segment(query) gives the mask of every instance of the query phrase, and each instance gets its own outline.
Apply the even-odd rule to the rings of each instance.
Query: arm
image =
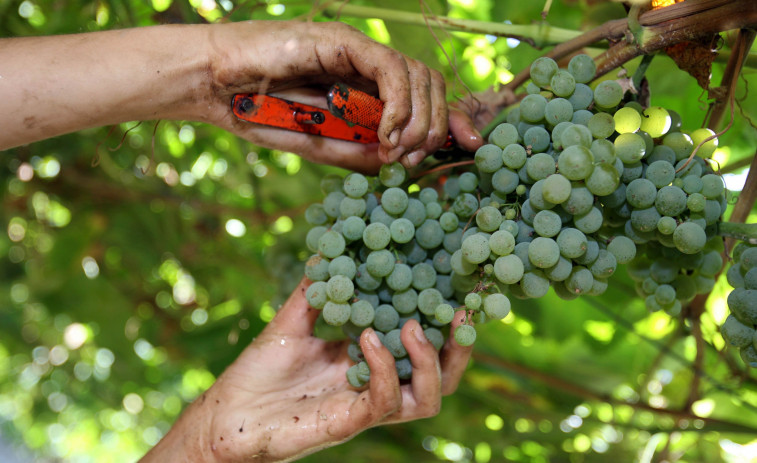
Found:
[[[450,125],[462,146],[474,150],[483,142],[468,118],[458,112],[448,113],[442,76],[416,61],[375,42],[353,28],[340,23],[268,22],[264,21],[213,25],[170,25],[53,37],[0,39],[0,97],[5,109],[0,116],[0,150],[81,129],[136,120],[171,119],[209,122],[261,145],[296,152],[311,160],[365,171],[376,170],[381,163],[407,158],[406,164],[415,164],[442,145]],[[236,120],[228,107],[232,94],[243,92],[293,92],[306,102],[323,105],[323,96],[315,97],[305,86],[330,83],[344,81],[377,92],[385,104],[379,135],[380,146],[365,145],[282,131]]]
[[[367,390],[356,390],[347,383],[345,373],[351,362],[346,354],[346,342],[328,342],[312,337],[311,332],[319,312],[309,307],[304,296],[309,281],[304,280],[261,334],[219,378],[213,386],[188,407],[169,433],[144,457],[143,462],[183,461],[187,462],[288,461],[347,440],[364,430],[374,426],[434,416],[438,412],[442,396],[454,392],[467,365],[472,347],[460,347],[451,336],[439,355],[423,334],[421,326],[413,319],[402,327],[401,339],[408,352],[413,368],[412,383],[400,385],[391,353],[380,344],[372,329],[365,329],[360,339],[361,348],[371,369],[371,378]],[[452,325],[454,329],[464,318],[457,316]]]

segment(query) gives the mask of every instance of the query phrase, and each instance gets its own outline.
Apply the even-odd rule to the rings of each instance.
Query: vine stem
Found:
[[[536,46],[543,46],[552,45],[568,41],[580,36],[583,32],[567,29],[554,27],[547,24],[523,25],[515,25],[498,22],[491,22],[454,18],[443,16],[434,16],[433,20],[453,31],[484,34],[514,38],[530,42]],[[363,18],[376,18],[405,24],[426,26],[426,18],[423,14],[382,8],[361,6],[349,4],[328,5],[324,11],[329,14]]]
[[[460,161],[446,164],[442,164],[428,170],[419,173],[413,176],[413,178],[419,178],[433,173],[451,169],[458,167],[469,165],[474,165],[475,161],[471,159],[471,160]]]
[[[757,244],[757,223],[748,224],[733,222],[720,222],[718,225],[718,234],[725,237],[743,241],[753,244]]]

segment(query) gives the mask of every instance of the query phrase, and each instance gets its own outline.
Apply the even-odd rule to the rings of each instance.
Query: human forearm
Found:
[[[207,73],[207,54],[203,51],[206,46],[203,36],[206,26],[158,26],[153,27],[61,36],[0,39],[0,97],[4,110],[0,115],[0,150],[61,134],[92,127],[129,121],[165,118],[199,118],[197,100],[205,97]]]

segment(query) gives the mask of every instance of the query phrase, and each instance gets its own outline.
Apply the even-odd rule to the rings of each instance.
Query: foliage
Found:
[[[118,126],[110,137],[107,128],[93,129],[7,151],[0,172],[3,232],[0,241],[0,433],[36,455],[73,461],[118,461],[137,459],[166,432],[183,407],[209,385],[264,326],[300,275],[305,258],[303,209],[318,198],[318,180],[334,168],[309,164],[292,154],[261,149],[210,126],[187,122],[155,121]],[[315,454],[304,461],[608,461],[746,461],[757,458],[753,437],[757,427],[757,378],[725,344],[717,328],[725,318],[725,280],[719,280],[701,317],[687,319],[647,312],[626,275],[616,275],[605,296],[564,302],[551,293],[541,300],[514,303],[513,313],[501,323],[480,326],[474,360],[457,393],[444,400],[441,414],[430,420],[372,429],[346,444]],[[64,2],[0,0],[1,36],[49,35],[164,23],[256,19],[331,19],[338,8],[322,12],[317,2],[257,2],[157,0],[71,0]],[[433,28],[345,16],[340,19],[442,71],[451,83],[450,98],[466,96],[466,92],[500,88],[545,51],[523,41]],[[541,23],[542,2],[426,0],[423,11],[468,19],[582,31],[627,15],[621,3],[556,1]],[[665,56],[657,56],[646,73],[653,103],[680,112],[686,129],[696,129],[704,118],[706,96],[694,80]],[[727,171],[753,157],[757,139],[749,121],[749,108],[755,108],[754,69],[746,67],[736,94],[742,108],[714,156]],[[397,1],[357,2],[353,4],[420,11],[418,4]],[[727,60],[715,60],[712,82],[719,84]],[[722,48],[728,51],[735,34],[723,33]],[[625,65],[629,75],[640,65],[638,58]],[[727,179],[734,190],[741,189],[736,176]]]

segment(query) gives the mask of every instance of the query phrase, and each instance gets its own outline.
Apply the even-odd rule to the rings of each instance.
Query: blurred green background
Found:
[[[136,460],[162,437],[187,403],[205,390],[262,328],[299,278],[306,258],[304,208],[320,199],[319,178],[338,169],[309,163],[293,154],[263,149],[208,125],[163,120],[156,129],[154,154],[151,149],[155,121],[82,131],[1,153],[0,196],[2,200],[0,246],[0,445],[16,449],[0,453],[0,461],[24,461],[119,462]],[[304,461],[470,461],[575,462],[624,461],[757,462],[757,378],[725,344],[717,328],[726,316],[726,282],[718,281],[701,319],[701,336],[693,336],[689,321],[647,311],[622,269],[604,296],[564,302],[551,292],[540,301],[514,301],[512,314],[504,320],[479,327],[474,359],[456,394],[444,399],[442,413],[431,419],[369,430],[346,444],[306,457]],[[332,20],[341,2],[200,0],[0,0],[0,37],[72,33],[176,22],[191,23],[252,19]],[[550,47],[500,37],[402,24],[389,20],[356,18],[343,13],[340,19],[445,73],[451,99],[475,90],[499,89]],[[545,22],[540,19],[544,2],[480,0],[375,1],[350,1],[351,5],[434,13],[451,17],[582,31],[627,14],[622,4],[597,0],[555,0]],[[696,81],[663,55],[655,58],[648,73],[653,103],[679,111],[688,130],[701,126],[707,98]],[[725,176],[734,196],[744,185],[744,162],[754,155],[757,139],[748,119],[754,116],[755,69],[746,67],[737,92],[742,108],[715,157],[730,173]],[[712,81],[719,85],[725,60],[716,61]],[[727,51],[733,34],[724,34],[722,47]],[[633,73],[639,59],[625,66]]]

